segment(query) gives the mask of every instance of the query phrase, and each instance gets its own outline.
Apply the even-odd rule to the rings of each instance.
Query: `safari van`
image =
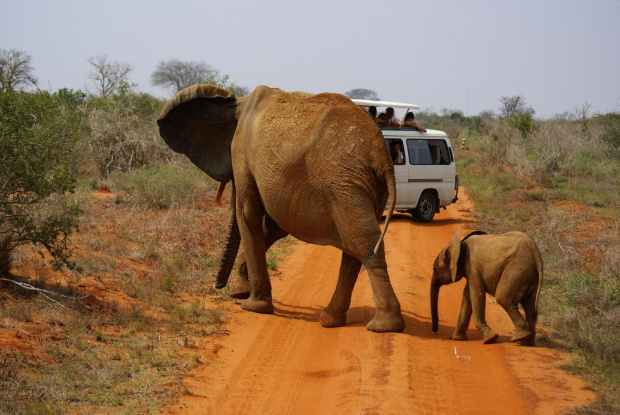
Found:
[[[441,207],[445,207],[458,200],[458,193],[459,181],[455,166],[455,160],[449,137],[442,131],[429,129],[425,132],[402,126],[400,127],[381,127],[390,155],[395,154],[401,149],[401,157],[393,158],[396,182],[396,211],[410,213],[414,219],[423,222],[430,222],[439,211]],[[419,106],[412,104],[381,101],[360,100],[352,99],[356,104],[364,107],[375,106],[381,112],[378,108],[407,108],[406,112],[412,109],[419,109]]]

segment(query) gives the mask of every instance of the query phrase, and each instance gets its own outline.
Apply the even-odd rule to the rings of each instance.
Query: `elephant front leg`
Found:
[[[360,271],[362,263],[355,258],[343,252],[342,257],[338,281],[336,289],[328,306],[321,314],[319,320],[324,327],[337,327],[346,325],[346,314],[350,305],[352,293]]]
[[[368,273],[373,294],[376,306],[376,312],[374,318],[367,324],[367,329],[374,332],[400,332],[404,330],[405,326],[405,322],[401,312],[400,304],[394,292],[388,276],[383,244],[382,243],[379,252],[365,261],[365,265]]]
[[[489,344],[495,342],[499,336],[498,334],[487,325],[485,317],[486,297],[486,292],[480,284],[475,283],[472,281],[468,281],[469,285],[469,291],[473,315],[476,327],[483,334],[483,344]]]
[[[267,269],[265,243],[262,224],[263,216],[262,208],[257,197],[250,197],[245,193],[246,197],[242,201],[239,197],[237,207],[239,227],[245,255],[249,277],[250,287],[250,296],[240,304],[242,308],[249,311],[266,314],[273,313],[274,311],[271,292],[271,285]],[[244,192],[239,192],[239,195],[244,195]]]
[[[450,339],[454,340],[463,341],[468,339],[467,335],[467,331],[471,317],[472,313],[472,308],[470,296],[469,291],[469,282],[467,282],[464,288],[463,293],[461,308],[457,323],[455,330]]]
[[[249,280],[249,275],[243,247],[238,256],[238,260],[239,264],[237,268],[237,277],[235,283],[232,285],[230,293],[231,297],[239,299],[246,299],[250,297],[251,286]],[[265,250],[268,251],[273,244],[279,240],[288,236],[288,233],[280,228],[270,216],[265,215],[263,229],[265,245]]]

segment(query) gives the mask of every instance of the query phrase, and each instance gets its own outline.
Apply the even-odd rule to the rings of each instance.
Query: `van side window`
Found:
[[[450,165],[450,156],[446,142],[443,140],[435,140],[431,139],[423,140],[407,139],[407,147],[410,165]]]
[[[391,139],[387,141],[388,148],[391,157],[395,165],[402,165],[406,163],[405,156],[402,139]]]

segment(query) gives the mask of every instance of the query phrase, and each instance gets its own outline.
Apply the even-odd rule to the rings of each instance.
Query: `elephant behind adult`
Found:
[[[451,239],[447,247],[440,252],[434,261],[430,295],[431,301],[432,329],[435,333],[438,329],[438,300],[440,287],[466,278],[467,282],[464,288],[460,313],[455,330],[450,339],[455,340],[467,340],[467,331],[472,313],[477,329],[483,334],[483,343],[493,343],[499,335],[487,325],[485,315],[486,293],[493,295],[497,301],[507,312],[515,327],[512,341],[518,341],[523,345],[534,345],[535,341],[538,310],[538,302],[543,279],[543,261],[537,246],[529,236],[521,232],[511,232],[494,235],[489,235],[481,231],[474,231],[461,240],[459,229]],[[521,303],[526,317],[521,316],[518,307]]]
[[[250,282],[250,297],[242,302],[242,308],[259,313],[270,313],[274,311],[265,256],[266,245],[263,225],[268,222],[276,235],[290,234],[309,243],[335,246],[343,251],[338,283],[331,301],[320,317],[320,322],[328,328],[345,325],[353,288],[363,262],[367,269],[376,305],[376,314],[367,329],[374,331],[403,331],[404,325],[399,303],[389,281],[382,240],[394,207],[395,195],[394,170],[382,134],[372,119],[346,97],[336,94],[321,94],[310,96],[259,86],[246,98],[238,99],[228,91],[209,85],[196,85],[180,92],[168,102],[159,119],[160,133],[171,148],[186,155],[199,167],[216,180],[224,183],[232,179],[234,211],[230,225],[230,239],[224,252],[225,262],[232,266],[239,244],[235,239],[242,239]],[[389,197],[391,201],[383,233],[378,224]],[[225,276],[218,286],[225,284]]]

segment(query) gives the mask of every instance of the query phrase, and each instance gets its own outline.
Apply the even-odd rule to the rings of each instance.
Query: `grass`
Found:
[[[506,133],[507,126],[495,127],[496,137],[482,136],[468,137],[466,151],[454,145],[460,181],[476,205],[477,227],[488,232],[497,233],[520,229],[532,236],[540,248],[545,264],[545,279],[540,301],[540,321],[545,330],[541,337],[548,343],[572,351],[566,369],[583,377],[597,394],[597,400],[589,406],[572,410],[579,414],[620,413],[620,346],[618,342],[620,335],[620,224],[620,160],[610,157],[614,153],[594,136],[583,137],[568,127],[546,122],[528,141]],[[562,130],[561,142],[552,134]],[[559,149],[549,149],[557,145]]]
[[[75,260],[81,265],[82,273],[49,271],[44,258],[37,259],[39,249],[26,246],[13,253],[13,272],[22,275],[19,279],[44,289],[61,293],[69,297],[51,295],[47,298],[0,283],[0,333],[21,333],[18,340],[28,351],[20,352],[0,347],[0,413],[39,413],[44,414],[109,412],[118,413],[157,413],[177,396],[188,391],[181,379],[199,362],[191,356],[207,337],[226,331],[227,315],[221,308],[221,294],[213,289],[216,260],[224,236],[228,207],[216,205],[213,200],[215,185],[205,174],[188,165],[166,165],[157,168],[112,175],[106,183],[107,188],[121,197],[89,197],[84,202],[85,211],[80,220],[80,230],[71,240]],[[156,198],[157,192],[167,192],[171,197],[163,204]]]

